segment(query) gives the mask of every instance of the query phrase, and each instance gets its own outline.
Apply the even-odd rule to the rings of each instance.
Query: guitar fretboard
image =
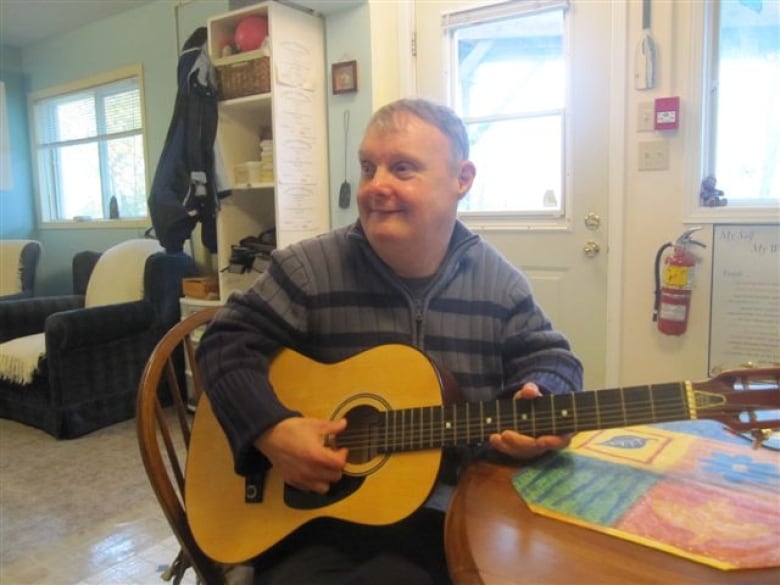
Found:
[[[548,395],[532,400],[516,400],[512,399],[410,408],[381,412],[366,426],[352,431],[348,428],[338,442],[340,446],[367,447],[374,453],[387,453],[422,450],[484,442],[491,434],[510,429],[529,436],[556,435],[584,431],[690,419],[693,415],[686,399],[685,385],[680,383],[651,385],[582,392],[574,394]]]

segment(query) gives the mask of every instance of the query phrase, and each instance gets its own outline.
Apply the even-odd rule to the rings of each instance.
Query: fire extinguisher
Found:
[[[681,335],[686,332],[688,323],[691,297],[694,280],[695,270],[698,259],[690,249],[694,246],[707,247],[703,243],[692,239],[691,235],[702,227],[694,227],[684,232],[674,243],[668,242],[660,247],[655,257],[655,301],[653,315],[653,320],[657,322],[658,330],[667,335]],[[661,260],[664,253],[669,248],[673,248],[672,253],[666,256],[663,262],[663,274],[661,270]]]

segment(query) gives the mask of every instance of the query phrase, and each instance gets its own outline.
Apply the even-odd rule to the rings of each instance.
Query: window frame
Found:
[[[148,195],[150,186],[150,172],[145,99],[144,74],[142,63],[130,65],[71,82],[28,93],[28,123],[30,138],[30,149],[35,191],[34,197],[37,221],[39,229],[92,229],[145,227],[150,224],[151,219],[147,205],[145,216],[113,219],[105,218],[93,218],[88,221],[82,221],[69,218],[46,218],[45,207],[55,207],[57,202],[48,198],[44,200],[40,186],[42,180],[38,163],[38,150],[39,140],[36,119],[36,105],[39,101],[82,91],[132,78],[137,79],[140,102],[141,130],[140,134],[144,161],[144,190]],[[101,165],[101,177],[106,167]],[[102,149],[105,145],[97,144]]]
[[[453,70],[458,57],[457,44],[454,39],[454,31],[460,25],[526,16],[552,10],[562,10],[562,17],[564,73],[566,84],[561,119],[562,138],[561,151],[563,163],[561,182],[563,192],[561,210],[552,212],[538,211],[466,211],[458,210],[458,218],[472,229],[480,231],[514,231],[519,230],[565,232],[572,231],[572,204],[570,200],[573,192],[572,169],[572,133],[570,112],[572,108],[571,72],[572,62],[571,47],[572,23],[569,0],[539,0],[535,2],[511,2],[473,7],[442,13],[441,21],[443,54],[446,58],[444,66],[445,88],[448,104],[460,115],[459,107],[458,81]]]
[[[702,179],[711,166],[710,159],[714,151],[714,105],[708,94],[713,82],[717,60],[714,54],[718,45],[718,2],[697,2],[691,4],[691,29],[689,37],[691,44],[689,48],[690,62],[689,66],[691,87],[691,111],[701,114],[687,116],[683,124],[686,134],[691,137],[690,150],[692,154],[684,181],[686,197],[684,197],[684,222],[695,224],[743,223],[747,224],[780,222],[780,206],[743,206],[705,207],[700,205],[699,194]]]

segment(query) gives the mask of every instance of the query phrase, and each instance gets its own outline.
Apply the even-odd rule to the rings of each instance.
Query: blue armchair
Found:
[[[74,438],[111,424],[133,417],[139,378],[152,350],[163,334],[180,319],[181,278],[197,276],[195,261],[186,254],[166,254],[155,240],[138,239],[121,243],[100,254],[90,275],[85,294],[34,298],[0,303],[0,416],[40,428],[57,438]],[[37,346],[40,353],[25,361],[14,357],[22,347],[24,351]],[[79,290],[77,278],[83,278],[74,261],[74,288]],[[95,260],[88,252],[83,259],[87,262]]]

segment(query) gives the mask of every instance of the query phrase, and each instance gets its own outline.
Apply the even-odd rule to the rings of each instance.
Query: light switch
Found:
[[[669,167],[669,150],[667,141],[663,140],[659,141],[642,141],[638,143],[638,170],[642,171],[657,170],[667,170]]]
[[[652,132],[655,128],[655,113],[654,102],[649,101],[647,102],[642,102],[638,103],[637,132]]]

